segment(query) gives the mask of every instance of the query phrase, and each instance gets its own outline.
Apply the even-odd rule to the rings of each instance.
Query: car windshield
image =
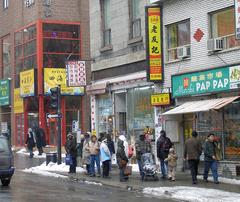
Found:
[[[4,138],[0,138],[0,153],[3,152],[9,152],[9,150],[8,141]]]

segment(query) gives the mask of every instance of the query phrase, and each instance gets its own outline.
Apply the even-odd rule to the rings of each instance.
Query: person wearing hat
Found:
[[[69,154],[70,154],[72,158],[72,165],[70,165],[69,169],[69,173],[76,173],[77,159],[77,145],[76,138],[72,135],[74,134],[69,133],[67,136],[67,140],[65,145],[65,149],[68,155]]]
[[[177,162],[178,157],[177,156],[174,148],[170,148],[168,156],[168,157],[163,161],[168,162],[168,179],[172,181],[175,181],[176,172]]]
[[[215,184],[219,184],[218,177],[218,164],[216,156],[216,146],[214,143],[214,134],[212,133],[210,133],[207,137],[206,141],[205,141],[203,149],[204,151],[204,173],[203,178],[205,182],[208,182],[208,174],[210,169],[211,169],[214,181]]]
[[[148,140],[147,142],[145,137],[146,137],[144,133],[141,133],[139,137],[139,139],[135,144],[136,157],[138,165],[141,178],[142,179],[144,179],[143,164],[142,166],[141,158],[142,154],[147,153],[151,153],[151,145],[149,141]]]

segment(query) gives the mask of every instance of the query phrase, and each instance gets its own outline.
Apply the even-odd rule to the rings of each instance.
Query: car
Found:
[[[2,183],[3,186],[8,186],[10,183],[12,176],[14,173],[14,162],[13,155],[10,144],[9,143],[8,138],[2,135],[0,135],[0,179]]]

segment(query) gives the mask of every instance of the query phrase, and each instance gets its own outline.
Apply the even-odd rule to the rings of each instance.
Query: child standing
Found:
[[[172,181],[175,181],[176,170],[177,164],[177,160],[178,158],[175,152],[174,148],[170,148],[168,156],[169,157],[164,160],[166,162],[167,160],[168,164],[168,169],[169,177],[168,179]]]

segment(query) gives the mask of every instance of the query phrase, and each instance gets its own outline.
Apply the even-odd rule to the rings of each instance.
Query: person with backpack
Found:
[[[162,177],[162,179],[166,179],[167,173],[168,162],[166,160],[166,162],[164,161],[168,156],[170,148],[172,148],[173,144],[170,139],[166,136],[166,132],[163,130],[160,131],[160,136],[157,141],[157,156],[160,162]]]

